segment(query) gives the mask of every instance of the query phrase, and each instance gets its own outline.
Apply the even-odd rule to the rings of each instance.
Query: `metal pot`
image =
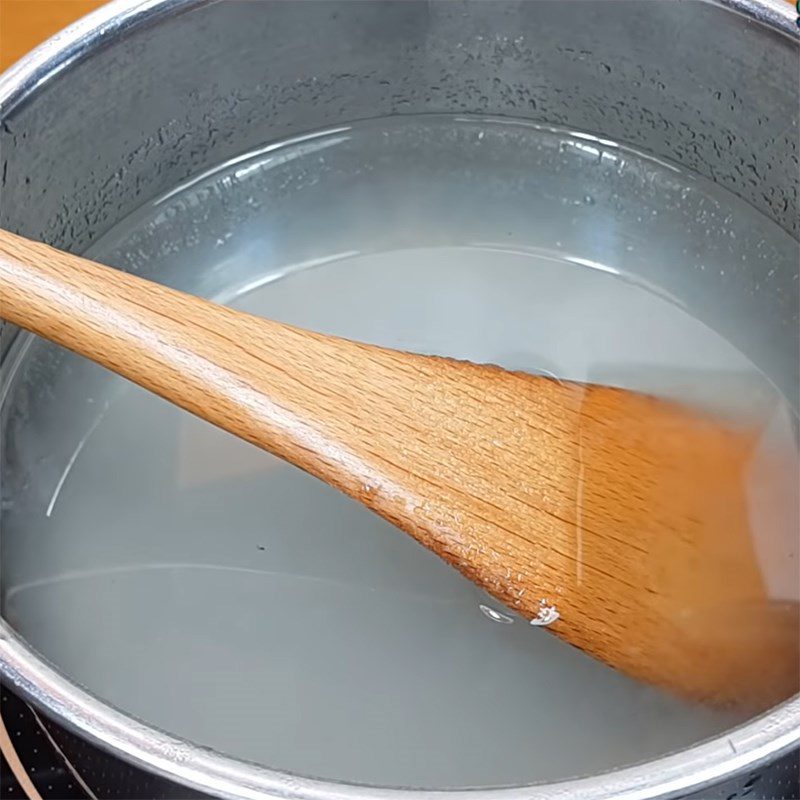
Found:
[[[217,2],[210,0],[116,0],[46,43],[0,78],[3,227],[78,252],[139,205],[191,176],[266,141],[358,119],[393,114],[453,111],[519,117],[599,132],[695,170],[741,197],[796,236],[800,223],[797,205],[798,30],[790,4],[747,0],[678,3],[671,0],[560,3],[476,2]],[[366,798],[420,798],[435,793],[372,788],[300,778],[229,758],[158,731],[108,706],[68,680],[36,654],[5,621],[0,621],[0,675],[47,718],[44,725],[81,772],[91,759],[120,768],[117,790],[129,796],[186,796],[190,789],[221,797]],[[721,737],[646,764],[555,784],[477,792],[450,791],[454,799],[637,798],[756,796],[764,766],[789,753],[781,769],[796,762],[792,752],[800,742],[800,698],[795,698]],[[752,274],[732,272],[725,289],[764,324],[782,363],[797,362],[797,273],[785,272],[760,293],[752,292]],[[536,84],[533,99],[520,107],[516,88]],[[311,29],[317,32],[314,49],[295,49]],[[6,325],[0,333],[4,353],[16,332]],[[785,797],[795,797],[793,779],[788,777]],[[449,86],[447,94],[432,89],[444,79]],[[123,781],[145,780],[138,790]]]

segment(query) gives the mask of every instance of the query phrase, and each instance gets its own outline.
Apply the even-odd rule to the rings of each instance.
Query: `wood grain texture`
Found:
[[[0,236],[0,316],[85,355],[201,417],[293,463],[358,500],[416,538],[508,606],[530,619],[538,615],[544,602],[555,605],[561,618],[548,628],[559,637],[628,674],[692,698],[719,705],[761,708],[794,692],[798,684],[798,604],[771,600],[753,551],[744,485],[753,442],[750,432],[730,429],[682,406],[625,390],[572,384],[483,365],[398,352],[310,332],[237,312],[2,232]]]

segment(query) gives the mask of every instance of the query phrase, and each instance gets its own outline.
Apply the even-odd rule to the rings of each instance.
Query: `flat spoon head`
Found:
[[[6,319],[83,354],[219,426],[282,457],[354,497],[407,532],[527,619],[542,623],[562,639],[634,677],[697,700],[721,706],[760,709],[791,695],[799,686],[797,595],[773,596],[771,576],[761,567],[757,534],[795,549],[798,532],[796,483],[774,499],[768,531],[755,531],[749,517],[756,435],[752,429],[728,425],[680,404],[610,387],[579,385],[470,363],[394,351],[309,332],[230,310],[0,231],[0,314]],[[797,471],[788,456],[770,452],[760,459],[760,485],[779,485]]]
[[[340,386],[344,404],[371,408],[343,428],[335,403],[323,424],[331,440],[349,442],[348,453],[359,462],[360,482],[343,488],[411,534],[511,608],[588,653],[640,679],[716,706],[764,708],[796,692],[798,684],[798,605],[793,599],[774,599],[758,556],[750,515],[754,468],[759,468],[761,483],[783,482],[793,466],[774,452],[756,457],[757,432],[747,427],[735,428],[680,404],[610,387],[578,385],[482,365],[349,346],[362,367],[358,385]],[[796,494],[787,493],[772,510],[772,527],[761,534],[786,540],[797,535]]]

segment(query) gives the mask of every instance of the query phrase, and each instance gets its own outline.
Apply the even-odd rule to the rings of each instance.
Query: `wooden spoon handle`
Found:
[[[315,334],[298,331],[282,324],[242,314],[204,300],[0,230],[0,317],[57,343],[104,366],[176,404],[256,444],[290,458],[284,440],[294,421],[288,409],[268,408],[264,395],[255,396],[247,379],[248,372],[256,372],[259,384],[272,381],[278,387],[304,362],[314,359]],[[258,329],[260,352],[248,352],[247,345],[254,328]],[[302,388],[308,402],[313,403],[314,384]],[[253,415],[246,412],[254,403],[258,406]]]
[[[0,311],[4,319],[66,347],[137,381],[147,377],[147,384],[158,379],[150,375],[150,356],[158,353],[160,364],[167,365],[176,358],[175,347],[181,347],[185,359],[184,342],[200,339],[204,322],[203,301],[126,273],[101,266],[90,261],[0,230]]]
[[[433,546],[430,535],[416,520],[423,500],[415,500],[407,465],[399,465],[394,445],[413,439],[414,428],[406,425],[409,401],[424,408],[431,404],[422,388],[444,360],[401,353],[308,331],[233,310],[0,230],[0,317],[59,344],[106,367],[188,411],[292,463],[355,498],[420,539],[427,546]],[[441,455],[433,448],[424,454],[434,463]],[[416,459],[413,445],[402,457]]]
[[[179,374],[202,372],[202,380],[208,380],[207,365],[186,363],[191,354],[206,338],[216,341],[227,334],[225,309],[207,301],[138,277],[0,230],[0,311],[4,319],[89,358],[173,400],[181,399],[184,387],[172,386],[170,365],[180,365]],[[283,325],[262,321],[273,328],[279,338]],[[275,348],[279,351],[282,343],[278,338]]]

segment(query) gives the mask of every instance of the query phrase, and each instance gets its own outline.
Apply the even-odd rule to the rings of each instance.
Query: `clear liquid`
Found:
[[[47,658],[102,698],[160,728],[241,758],[306,775],[375,784],[435,788],[503,785],[564,778],[640,761],[697,741],[731,726],[735,717],[688,704],[624,677],[517,618],[403,534],[318,481],[51,344],[31,339],[7,384],[4,414],[6,442],[2,551],[3,613]],[[672,395],[722,411],[770,416],[776,436],[791,436],[793,414],[772,383],[791,385],[791,370],[756,328],[742,323],[725,338],[724,273],[733,264],[774,263],[797,258],[797,243],[742,202],[675,168],[589,137],[501,121],[430,118],[380,120],[270,147],[236,160],[147,206],[109,232],[91,251],[92,257],[264,316],[364,341]],[[752,363],[768,365],[771,383]]]

